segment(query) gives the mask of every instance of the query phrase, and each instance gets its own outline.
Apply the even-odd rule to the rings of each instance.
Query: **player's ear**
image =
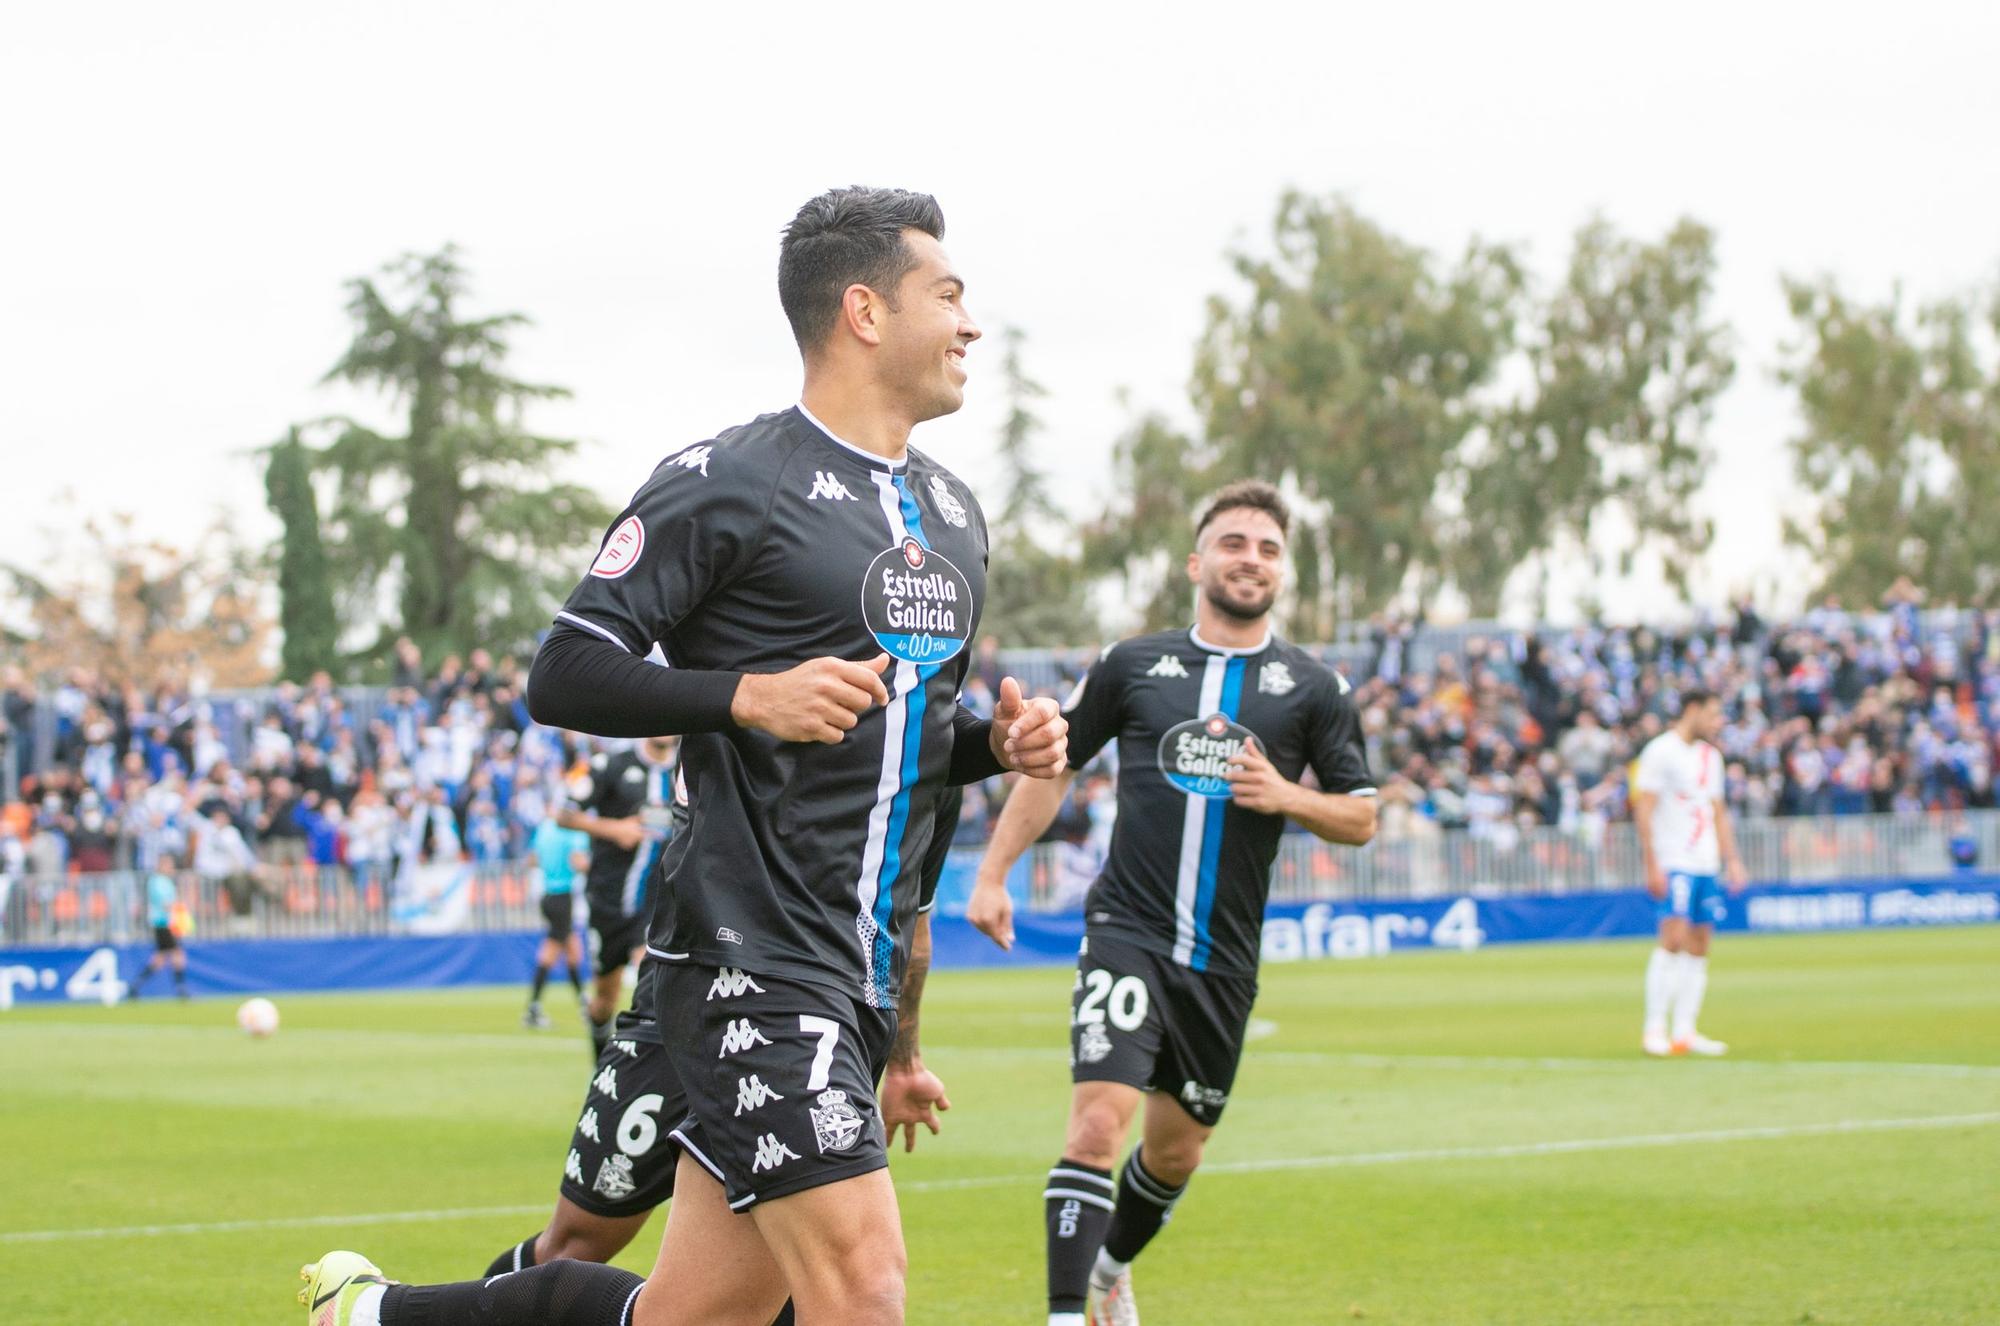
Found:
[[[842,296],[842,321],[846,330],[864,344],[875,346],[881,343],[881,321],[886,310],[884,302],[879,295],[868,286],[857,283],[847,287]]]
[[[1187,579],[1193,584],[1200,584],[1200,553],[1196,551],[1188,554],[1186,565]]]

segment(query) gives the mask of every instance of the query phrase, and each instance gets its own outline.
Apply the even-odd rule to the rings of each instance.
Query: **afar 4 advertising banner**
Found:
[[[1487,945],[1639,937],[1654,933],[1657,907],[1644,892],[1635,890],[1558,896],[1460,897],[1384,902],[1322,902],[1273,906],[1267,914],[1262,943],[1264,962],[1359,959],[1414,949],[1473,950]],[[526,983],[538,934],[519,932],[307,940],[243,940],[188,943],[189,986],[197,996]],[[1723,931],[1769,933],[2000,923],[2000,875],[1969,873],[1935,878],[1859,881],[1801,887],[1753,888],[1729,899]],[[0,1011],[31,1003],[116,1002],[152,951],[149,944],[69,948],[0,948]],[[1066,963],[1074,957],[1083,932],[1082,916],[1016,912],[1014,951],[1004,954],[964,921],[962,890],[942,888],[933,924],[935,966],[954,967]],[[172,982],[163,971],[147,985],[147,997],[172,998]]]

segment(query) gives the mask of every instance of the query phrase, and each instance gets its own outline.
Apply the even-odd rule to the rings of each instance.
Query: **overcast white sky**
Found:
[[[1655,236],[1685,212],[1721,232],[1719,310],[1739,333],[1740,373],[1714,431],[1721,456],[1705,499],[1721,529],[1705,594],[1747,582],[1797,590],[1778,550],[1792,415],[1770,372],[1788,327],[1777,277],[1831,271],[1856,293],[1937,295],[2000,272],[1999,7],[1988,5],[940,5],[294,4],[237,3],[10,6],[0,21],[0,561],[38,562],[47,525],[85,513],[132,512],[141,531],[181,539],[223,511],[252,539],[275,535],[247,449],[353,401],[315,384],[345,343],[342,281],[407,250],[462,244],[476,281],[474,311],[526,310],[537,324],[518,338],[517,370],[577,393],[535,422],[589,442],[580,477],[621,501],[663,453],[795,398],[799,373],[773,288],[777,231],[804,198],[837,183],[889,183],[937,194],[976,317],[1029,333],[1029,369],[1050,388],[1043,458],[1078,512],[1099,501],[1111,440],[1139,407],[1185,410],[1185,381],[1206,295],[1226,286],[1225,248],[1264,234],[1280,189],[1342,191],[1392,231],[1450,253],[1474,234],[1524,242],[1545,281],[1557,275],[1574,228],[1599,209],[1626,231]],[[979,483],[999,416],[994,340],[974,350],[969,408],[921,430],[916,441]]]

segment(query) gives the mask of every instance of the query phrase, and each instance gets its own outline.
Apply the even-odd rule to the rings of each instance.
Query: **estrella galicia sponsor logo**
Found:
[[[862,604],[865,623],[883,649],[894,658],[920,664],[939,664],[961,653],[967,642],[973,613],[971,587],[962,573],[940,553],[923,547],[915,538],[906,538],[902,543],[879,554],[869,568],[863,585]]]
[[[844,1152],[852,1148],[860,1138],[864,1121],[848,1100],[847,1093],[837,1089],[830,1089],[817,1096],[818,1105],[809,1109],[820,1152]]]
[[[1189,795],[1213,799],[1225,799],[1231,794],[1227,776],[1232,758],[1241,751],[1245,743],[1254,740],[1254,734],[1219,712],[1205,718],[1188,721],[1170,728],[1163,736],[1158,751],[1159,768],[1170,784]]]

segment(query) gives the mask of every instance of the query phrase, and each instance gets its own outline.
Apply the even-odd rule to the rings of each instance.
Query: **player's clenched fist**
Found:
[[[888,704],[889,695],[882,678],[892,660],[885,653],[864,664],[830,657],[814,659],[780,674],[745,674],[741,680],[731,703],[731,716],[739,726],[766,731],[783,741],[837,744],[871,706]]]
[[[1004,767],[1038,779],[1055,779],[1067,766],[1067,723],[1054,699],[1043,697],[1024,701],[1018,681],[1008,676],[1001,681],[990,736],[994,755]]]

